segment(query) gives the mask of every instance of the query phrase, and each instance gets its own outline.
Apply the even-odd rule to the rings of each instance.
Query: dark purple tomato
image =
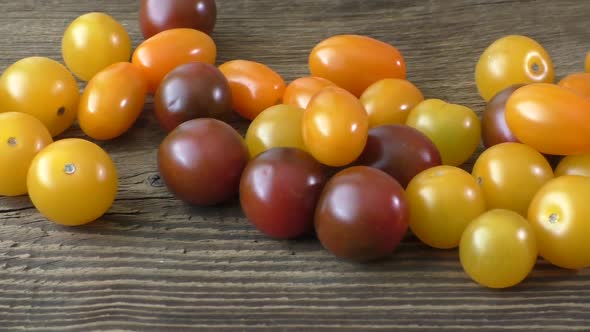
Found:
[[[505,107],[508,99],[516,90],[525,85],[521,84],[508,87],[500,92],[490,100],[485,109],[482,116],[482,133],[483,145],[487,148],[499,144],[507,142],[519,142],[510,129],[505,118]]]
[[[247,218],[256,226],[258,230],[270,237],[278,239],[290,239],[299,237],[313,230],[313,220],[316,205],[326,181],[323,166],[307,153],[295,148],[273,148],[261,154],[250,162],[243,173],[240,186],[240,200],[242,208]]]
[[[364,262],[383,258],[393,253],[407,231],[409,219],[409,209],[404,190],[398,182],[386,173],[374,168],[363,166],[354,166],[338,173],[328,181],[321,195],[315,214],[315,225],[317,236],[324,247],[338,257],[354,261]]]
[[[147,39],[160,32],[176,28],[189,28],[199,30],[210,35],[215,26],[217,14],[217,9],[215,0],[141,0],[139,13],[140,25],[144,38]]]
[[[364,150],[356,164],[373,167],[381,170],[387,173],[393,177],[405,188],[408,184],[416,175],[425,170],[442,164],[441,156],[433,142],[426,136],[416,129],[405,125],[386,125],[373,128],[369,131],[368,139]]]
[[[195,119],[184,123],[179,126],[168,135],[160,145],[158,156],[158,163],[160,174],[171,193],[181,200],[191,204],[203,206],[219,204],[229,200],[236,196],[239,190],[240,177],[249,159],[247,147],[238,132],[226,123],[215,119]]]
[[[205,63],[195,62],[181,65],[170,72],[161,83],[156,93],[154,102],[156,116],[162,128],[169,132],[182,123],[197,118],[208,118],[225,119],[232,111],[232,100],[230,86],[224,75],[216,67]]]

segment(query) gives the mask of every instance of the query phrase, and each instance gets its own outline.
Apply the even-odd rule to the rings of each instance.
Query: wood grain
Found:
[[[101,145],[112,155],[121,174],[119,195],[113,209],[98,222],[79,228],[64,228],[48,222],[36,212],[27,198],[0,198],[0,331],[243,331],[274,330],[289,331],[442,330],[542,330],[547,331],[590,330],[590,271],[565,272],[540,261],[528,281],[509,291],[484,290],[470,281],[462,271],[455,251],[434,251],[409,238],[392,258],[378,264],[358,265],[336,260],[313,239],[294,241],[271,241],[258,234],[244,218],[236,201],[217,208],[192,208],[175,201],[157,179],[155,153],[163,135],[154,120],[149,102],[144,115],[133,129],[122,138]],[[559,76],[583,70],[584,55],[590,48],[589,2],[567,0],[486,0],[298,0],[218,0],[219,17],[214,36],[219,48],[219,62],[241,57],[266,63],[290,80],[307,74],[306,55],[317,42],[336,33],[366,34],[397,45],[408,61],[409,78],[429,97],[441,98],[481,110],[483,105],[474,85],[473,72],[478,56],[489,43],[506,34],[527,34],[542,43],[553,57]],[[136,47],[141,40],[137,19],[138,1],[124,0],[85,1],[73,0],[1,0],[0,5],[0,68],[25,56],[38,55],[60,59],[60,38],[70,20],[87,11],[106,11],[123,22],[130,32]],[[80,130],[73,128],[62,137],[81,137]],[[248,124],[237,120],[231,123],[243,131]]]

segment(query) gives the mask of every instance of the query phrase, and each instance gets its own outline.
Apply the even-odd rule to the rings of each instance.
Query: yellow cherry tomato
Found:
[[[84,81],[88,81],[96,74],[112,64],[119,62],[124,62],[129,61],[131,54],[131,40],[126,30],[119,22],[109,15],[102,13],[93,12],[81,16],[76,19],[69,25],[64,34],[62,41],[62,54],[64,61],[69,69],[77,76]]]
[[[302,135],[302,123],[304,110],[296,106],[280,104],[269,108],[259,114],[250,125],[247,131],[245,140],[248,147],[251,158],[255,157],[261,153],[275,147],[291,147],[300,149],[305,151],[305,147]]]
[[[117,171],[113,162],[109,155],[97,145],[88,141],[80,139],[65,139],[56,142],[43,149],[33,160],[27,176],[27,183],[31,200],[36,208],[47,218],[54,222],[69,226],[77,226],[91,222],[101,217],[112,205],[116,197],[118,185]]]
[[[488,209],[505,209],[514,211],[526,217],[530,203],[537,191],[547,182],[553,178],[553,170],[546,158],[540,153],[527,145],[509,142],[493,146],[482,153],[475,163],[472,173],[482,188]]]
[[[581,155],[575,155],[567,156],[561,160],[555,170],[555,177],[567,175],[576,175],[590,177],[590,154],[585,154]]]
[[[39,120],[32,116],[24,113],[12,112],[0,113],[0,196],[17,196],[27,194],[27,183],[26,185],[27,172],[32,161],[36,154],[48,145],[52,143],[52,137],[47,129]]]
[[[39,119],[48,129],[52,136],[57,136],[70,127],[76,119],[79,97],[79,90],[75,79],[65,67],[56,61],[43,57],[30,57],[18,61],[7,68],[0,78],[0,112],[7,112],[11,111],[27,113]]]
[[[423,95],[419,89],[409,81],[401,79],[385,79],[375,83],[365,90],[360,99],[369,116],[370,129],[382,125],[395,124],[405,124],[409,113],[414,107],[424,100]]]
[[[338,167],[348,165],[357,159],[365,147],[368,136],[368,116],[359,100],[346,90],[336,87],[326,87],[313,97],[304,113],[303,120],[303,138],[307,151],[318,161],[328,166]]]
[[[81,99],[78,114],[79,125],[86,135],[97,140],[107,140],[115,138],[126,132],[136,121],[143,109],[147,92],[147,83],[142,71],[131,63],[122,62],[110,66],[93,77],[86,87]]]
[[[482,190],[471,175],[462,169],[451,166],[438,166],[426,170],[418,174],[408,185],[406,192],[410,208],[410,220],[409,224],[412,231],[421,241],[432,247],[442,249],[450,249],[458,246],[463,232],[469,223],[487,210]]]
[[[406,124],[419,130],[431,139],[438,149],[442,158],[443,164],[453,166],[460,166],[470,158],[476,150],[481,140],[481,123],[476,113],[469,108],[460,105],[447,103],[438,99],[429,99],[422,102],[412,109],[408,117]]]
[[[531,272],[536,262],[538,256],[537,245],[533,229],[526,219],[513,211],[496,209],[485,213],[470,223],[463,233],[460,244],[460,260],[464,270],[473,280],[484,286],[492,288],[506,288],[514,286],[523,281]]]
[[[475,75],[476,84],[480,94],[486,101],[490,101],[496,94],[512,85],[518,84],[541,83],[553,83],[554,79],[554,67],[551,58],[545,49],[537,42],[529,37],[517,35],[510,35],[499,39],[492,43],[482,54],[476,66]]]

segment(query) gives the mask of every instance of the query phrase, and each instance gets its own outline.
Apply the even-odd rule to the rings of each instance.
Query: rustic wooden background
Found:
[[[145,113],[132,131],[119,140],[102,144],[113,156],[120,172],[120,191],[114,207],[101,221],[82,228],[63,228],[45,220],[34,209],[27,198],[0,198],[0,331],[90,331],[289,330],[296,331],[337,330],[360,331],[372,329],[408,331],[422,329],[451,330],[543,330],[590,329],[590,271],[565,272],[540,261],[531,277],[522,285],[507,291],[488,291],[471,282],[461,270],[456,251],[434,251],[409,238],[391,259],[377,264],[357,265],[339,261],[322,249],[316,240],[270,241],[251,228],[236,203],[214,208],[192,208],[175,201],[157,179],[156,150],[163,136],[152,115],[152,105],[147,105]],[[240,58],[261,61],[276,69],[288,80],[307,74],[306,56],[316,42],[334,34],[353,33],[369,35],[397,45],[408,61],[409,79],[416,83],[426,95],[468,105],[481,112],[483,105],[475,90],[473,72],[478,56],[489,43],[505,34],[526,34],[540,41],[553,56],[558,76],[583,70],[583,59],[590,46],[590,2],[575,0],[492,0],[399,0],[218,0],[219,16],[214,37],[219,47],[219,61]],[[88,11],[105,11],[125,23],[136,45],[141,41],[137,18],[138,2],[129,0],[0,0],[0,68],[25,56],[38,55],[60,59],[60,38],[70,20]],[[80,130],[71,129],[63,137],[81,136]],[[242,131],[247,124],[235,122]]]

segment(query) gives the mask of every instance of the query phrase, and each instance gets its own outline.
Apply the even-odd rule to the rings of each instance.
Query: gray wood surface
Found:
[[[63,228],[45,220],[34,209],[27,198],[0,198],[0,331],[163,331],[224,330],[228,331],[273,330],[309,331],[420,330],[549,330],[590,330],[590,271],[565,272],[540,261],[528,281],[510,291],[488,291],[471,282],[460,267],[456,251],[434,251],[409,238],[392,258],[378,264],[358,265],[336,260],[311,238],[298,241],[274,241],[266,239],[251,227],[235,202],[216,208],[192,208],[177,202],[156,180],[156,149],[163,136],[147,104],[145,113],[130,133],[114,141],[101,144],[114,158],[120,173],[120,191],[113,209],[100,221],[82,228]],[[584,55],[590,48],[590,2],[578,0],[491,0],[399,0],[218,0],[219,15],[214,37],[219,47],[219,62],[240,57],[266,63],[290,80],[308,73],[306,64],[308,51],[320,40],[337,33],[366,34],[397,45],[408,61],[409,78],[428,96],[468,105],[481,112],[483,105],[474,86],[473,71],[479,55],[490,42],[506,34],[527,34],[542,43],[553,57],[558,76],[583,70]],[[17,1],[1,0],[0,5],[0,69],[25,56],[40,55],[60,59],[60,39],[69,21],[88,11],[105,11],[123,22],[131,33],[135,47],[141,41],[137,18],[138,1],[125,0],[25,0]],[[68,131],[63,137],[82,137],[78,128]],[[239,121],[232,124],[243,130],[248,125]]]

